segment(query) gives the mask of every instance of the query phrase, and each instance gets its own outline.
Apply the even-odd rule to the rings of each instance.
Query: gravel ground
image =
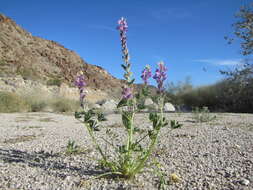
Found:
[[[57,189],[61,190],[66,189],[72,190],[81,189],[118,189],[116,190],[125,189],[158,189],[157,183],[159,179],[152,169],[152,165],[148,167],[133,180],[128,181],[121,179],[104,178],[87,180],[104,172],[98,165],[96,161],[100,156],[93,147],[86,130],[73,116],[48,113],[17,113],[13,114],[0,114],[0,190],[29,189],[33,190],[40,189],[50,190]],[[180,113],[166,113],[167,119],[174,119],[183,124],[182,128],[172,130],[168,128],[162,128],[161,135],[157,147],[151,159],[156,158],[162,166],[162,170],[166,175],[166,179],[169,180],[171,174],[175,174],[180,177],[180,181],[176,183],[170,180],[170,185],[166,186],[166,189],[185,190],[206,190],[253,190],[253,114],[241,114],[219,113],[217,119],[207,123],[195,123],[190,114]],[[108,121],[103,123],[103,129],[95,135],[99,137],[105,134],[106,129],[111,129],[115,134],[114,140],[120,142],[124,142],[124,130],[120,125],[120,115],[116,114],[107,115]],[[136,119],[136,125],[142,128],[142,132],[148,129],[150,125],[147,114],[137,114]],[[70,155],[66,155],[66,147],[68,140],[75,140],[76,144],[82,149],[78,154]],[[104,148],[110,153],[111,149],[103,143]]]

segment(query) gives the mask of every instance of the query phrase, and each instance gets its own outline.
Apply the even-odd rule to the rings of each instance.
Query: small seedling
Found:
[[[155,159],[153,162],[153,163],[156,168],[154,168],[154,172],[157,176],[158,178],[157,185],[159,190],[164,190],[167,188],[165,187],[169,185],[169,180],[166,180],[167,176],[165,172],[162,171],[162,167],[160,163]]]
[[[78,153],[80,150],[78,145],[76,145],[75,141],[69,140],[66,148],[66,154],[68,154],[69,155]]]
[[[181,125],[178,121],[174,120],[171,120],[170,123],[170,125],[172,129],[180,128],[184,125],[182,123]]]

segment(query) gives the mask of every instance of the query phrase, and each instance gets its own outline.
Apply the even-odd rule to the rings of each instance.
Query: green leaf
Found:
[[[139,144],[132,144],[132,148],[131,149],[136,152],[140,152],[144,150],[143,149],[141,145]]]
[[[120,99],[122,100],[118,103],[117,108],[124,107],[122,106],[127,106],[127,100],[123,98],[124,99]]]
[[[133,112],[124,111],[122,114],[122,121],[124,126],[128,129],[132,128],[131,127],[131,120],[133,116]]]
[[[133,131],[135,133],[140,131],[140,129],[136,127],[135,127]]]
[[[98,113],[97,115],[98,121],[107,121],[107,120],[104,115],[103,113]]]
[[[138,104],[137,107],[139,110],[145,109],[146,107],[143,103],[142,104]]]
[[[81,118],[81,116],[80,112],[75,112],[75,118],[77,119]]]
[[[119,146],[119,151],[118,149],[119,153],[123,154],[121,153],[126,153],[127,152],[126,147],[125,145],[121,145],[123,146]]]
[[[128,85],[130,85],[134,83],[135,79],[132,79],[129,83],[128,81]]]
[[[121,64],[121,66],[125,71],[127,68],[125,65]]]
[[[150,139],[153,139],[155,137],[155,133],[154,130],[149,130],[148,133],[148,137],[149,135]]]

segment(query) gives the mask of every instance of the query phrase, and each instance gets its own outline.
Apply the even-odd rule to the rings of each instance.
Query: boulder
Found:
[[[154,104],[153,100],[150,98],[146,98],[148,99],[145,99],[144,105],[146,106],[150,106]]]
[[[102,104],[101,108],[106,112],[114,112],[115,111],[117,107],[117,104],[114,100],[110,99],[112,100],[107,100]]]
[[[94,104],[93,106],[92,104],[92,108],[96,109],[100,109],[102,107],[98,104]]]
[[[167,112],[175,112],[176,110],[174,106],[172,106],[174,105],[168,102],[166,103],[165,103],[164,107],[164,111]]]

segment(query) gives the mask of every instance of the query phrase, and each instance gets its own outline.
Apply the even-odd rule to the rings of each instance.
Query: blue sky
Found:
[[[21,26],[33,35],[58,42],[67,48],[75,51],[86,61],[91,64],[98,65],[104,68],[115,77],[122,78],[123,71],[120,66],[123,62],[121,58],[121,50],[119,37],[119,33],[116,29],[117,21],[121,16],[126,17],[129,25],[128,38],[128,46],[130,53],[132,65],[132,69],[137,83],[141,82],[140,76],[141,72],[145,65],[149,64],[154,72],[157,61],[163,60],[166,64],[168,68],[168,82],[175,82],[184,80],[189,75],[194,86],[211,84],[222,78],[219,72],[220,69],[225,69],[233,67],[244,58],[240,53],[240,47],[238,41],[229,46],[223,37],[232,34],[233,30],[231,26],[235,21],[235,13],[239,10],[240,6],[250,3],[250,0],[133,0],[124,1],[120,0],[42,0],[1,0],[0,12],[12,18]]]

